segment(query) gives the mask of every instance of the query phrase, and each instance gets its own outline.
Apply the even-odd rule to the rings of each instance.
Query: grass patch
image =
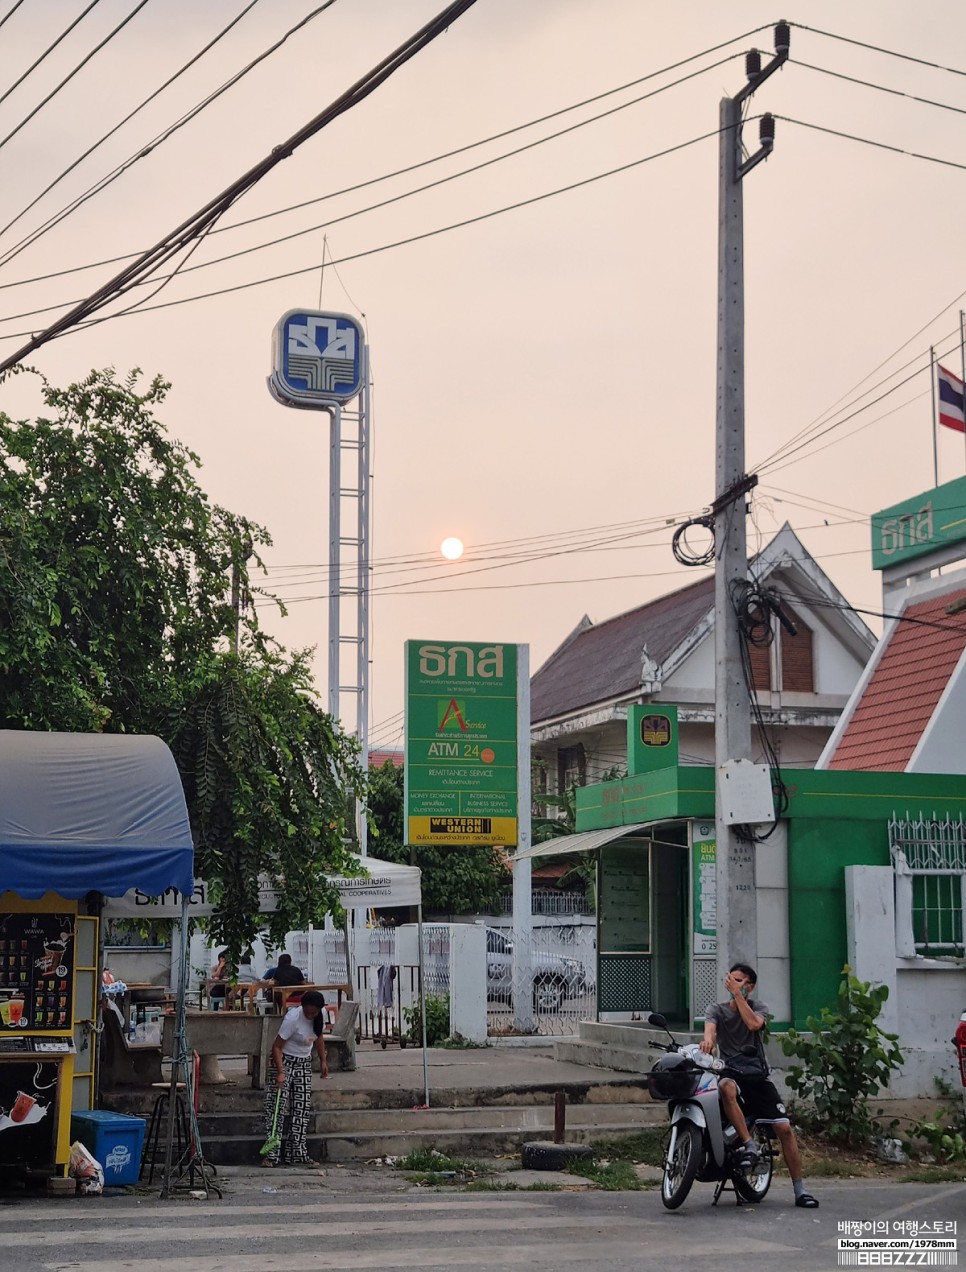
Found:
[[[607,1160],[613,1162],[626,1162],[656,1166],[662,1166],[665,1158],[665,1144],[668,1131],[664,1128],[651,1130],[645,1130],[631,1136],[599,1140],[592,1143],[595,1159]]]
[[[577,1160],[570,1165],[568,1172],[586,1179],[602,1190],[609,1191],[637,1191],[642,1189],[644,1183],[638,1176],[631,1161],[625,1160],[605,1160],[600,1163],[583,1160]]]
[[[481,1179],[472,1181],[466,1185],[465,1192],[517,1192],[521,1191],[532,1192],[556,1192],[561,1190],[561,1185],[549,1183],[534,1183],[527,1185],[520,1185],[513,1182],[490,1179]]]
[[[413,1149],[394,1163],[394,1168],[406,1173],[409,1181],[423,1187],[452,1186],[463,1186],[493,1173],[493,1167],[479,1161],[450,1157],[432,1148]]]
[[[966,1181],[966,1167],[960,1166],[924,1166],[909,1170],[905,1170],[899,1177],[900,1182],[941,1183],[948,1182],[961,1182]]]

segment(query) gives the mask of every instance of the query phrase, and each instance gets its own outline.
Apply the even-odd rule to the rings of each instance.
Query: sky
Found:
[[[260,604],[259,619],[289,647],[319,646],[314,667],[326,700],[328,415],[281,407],[266,390],[274,323],[300,305],[353,314],[365,325],[372,365],[373,493],[370,741],[377,748],[402,745],[403,645],[407,639],[526,642],[535,670],[586,614],[596,622],[697,580],[669,551],[674,527],[714,500],[718,102],[743,87],[746,50],[772,51],[775,20],[792,22],[790,62],[754,94],[743,140],[754,151],[761,111],[777,116],[775,153],[745,178],[746,468],[759,474],[749,521],[749,550],[762,546],[785,521],[875,631],[883,600],[869,552],[869,515],[935,484],[928,349],[959,373],[959,309],[966,301],[962,227],[966,173],[966,8],[953,0],[912,7],[904,0],[810,0],[782,13],[755,2],[623,0],[479,0],[447,32],[273,171],[223,218],[174,279],[138,309],[52,342],[26,360],[59,385],[104,366],[162,374],[174,385],[161,415],[170,432],[202,457],[201,482],[212,498],[272,532],[262,585],[286,600],[288,616]],[[277,146],[444,7],[443,0],[336,0],[162,144],[147,145],[317,8],[310,0],[257,0],[226,36],[26,211],[31,201],[248,6],[240,0],[101,0],[18,86],[10,87],[85,9],[89,0],[0,1],[0,355],[5,356],[121,267],[100,262],[148,248]],[[37,412],[37,381],[20,375],[0,387],[0,409],[17,419]],[[939,482],[964,474],[963,435],[939,430]],[[140,151],[143,157],[34,242],[23,239]],[[51,99],[43,100],[126,17],[133,18]],[[453,534],[468,546],[460,561],[444,561],[438,545]],[[206,262],[298,234],[220,264]]]

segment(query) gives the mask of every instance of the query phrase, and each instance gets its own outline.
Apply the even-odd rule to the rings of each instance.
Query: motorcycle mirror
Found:
[[[653,1013],[648,1016],[648,1023],[658,1028],[667,1030],[667,1023],[666,1018],[661,1014],[657,1013]]]

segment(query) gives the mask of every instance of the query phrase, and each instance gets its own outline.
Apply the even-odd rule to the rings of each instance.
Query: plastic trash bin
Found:
[[[145,1119],[101,1110],[74,1113],[71,1118],[71,1141],[78,1140],[90,1151],[103,1168],[106,1186],[135,1185],[138,1181],[146,1124]]]

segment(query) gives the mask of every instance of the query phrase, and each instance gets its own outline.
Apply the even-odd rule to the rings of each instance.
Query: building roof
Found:
[[[655,679],[663,679],[687,658],[700,640],[713,632],[714,573],[707,573],[694,583],[596,625],[585,617],[531,679],[531,722],[536,723],[553,720],[600,703],[640,697]],[[864,664],[875,643],[871,632],[850,607],[786,523],[751,563],[756,576],[764,581],[778,572],[783,578],[796,580],[801,593],[796,605],[806,610],[811,599],[823,604],[824,619]]]
[[[596,625],[585,620],[534,675],[531,682],[531,721],[548,719],[597,702],[639,692],[642,675],[642,653],[646,643],[649,658],[662,665],[713,606],[714,579],[711,574],[686,587]]]
[[[911,596],[883,638],[868,674],[860,686],[836,736],[831,741],[823,767],[847,770],[906,771],[966,650],[966,613],[950,615],[947,607],[966,600],[966,585],[939,591],[921,600]]]

